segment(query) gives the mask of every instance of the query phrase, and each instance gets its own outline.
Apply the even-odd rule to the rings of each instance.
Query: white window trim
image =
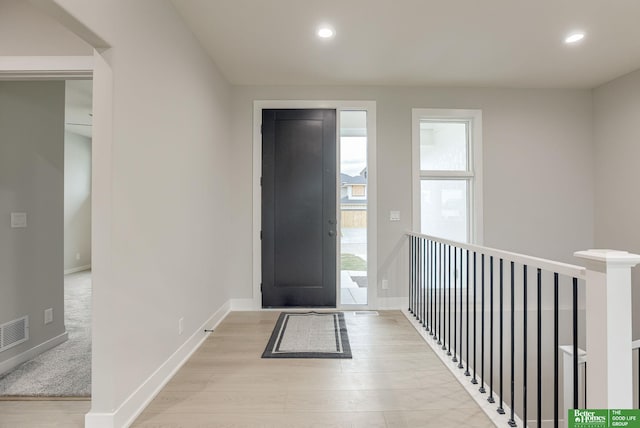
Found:
[[[375,226],[367,228],[367,273],[369,284],[367,305],[346,305],[340,303],[340,268],[336,269],[336,309],[360,309],[377,309],[386,302],[378,300],[377,259],[377,219],[376,122],[376,101],[304,100],[255,100],[253,106],[253,229],[252,233],[253,249],[253,261],[252,265],[253,273],[253,309],[262,310],[262,296],[260,288],[261,276],[261,243],[260,239],[261,221],[261,193],[260,178],[262,174],[262,137],[261,133],[262,109],[317,109],[322,108],[335,109],[337,113],[336,122],[336,135],[337,139],[336,162],[340,164],[339,136],[340,130],[339,111],[344,110],[362,110],[367,111],[367,218],[368,224]],[[336,189],[337,217],[340,213],[340,170],[336,167]],[[340,266],[341,251],[340,246],[340,240],[337,240],[337,266]]]
[[[470,222],[470,242],[477,245],[483,245],[483,185],[482,152],[482,110],[468,109],[445,109],[413,108],[412,113],[412,196],[412,223],[414,231],[420,231],[421,214],[420,187],[421,172],[420,167],[420,135],[419,128],[421,119],[436,120],[466,121],[470,122],[469,135],[469,144],[470,148],[468,151],[470,171],[425,171],[426,175],[436,178],[463,178],[473,176],[469,192]]]

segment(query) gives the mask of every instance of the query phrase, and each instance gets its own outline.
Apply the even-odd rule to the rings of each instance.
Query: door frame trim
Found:
[[[261,211],[262,205],[260,179],[262,175],[262,138],[261,129],[263,109],[335,109],[337,113],[336,118],[337,147],[336,154],[336,161],[338,166],[340,148],[339,132],[340,128],[339,114],[340,110],[367,110],[367,166],[368,170],[367,209],[367,272],[369,283],[374,286],[368,286],[368,305],[340,305],[340,269],[336,268],[336,308],[341,309],[377,309],[378,304],[377,295],[377,197],[376,144],[376,101],[326,100],[254,100],[253,105],[253,160],[252,193],[253,200],[252,215],[252,257],[253,307],[257,310],[262,310],[262,297],[260,288],[261,278],[261,243],[260,239],[261,223]],[[339,199],[340,191],[339,168],[336,168],[336,196],[338,200],[336,216],[339,214]],[[340,248],[339,240],[337,240],[337,266],[339,266]]]
[[[113,75],[111,67],[105,56],[109,56],[109,49],[102,47],[99,52],[94,45],[93,56],[41,56],[7,57],[0,58],[0,81],[13,80],[54,80],[91,79],[93,83],[92,103],[94,116],[93,121],[91,172],[91,220],[92,284],[92,316],[91,323],[93,344],[92,349],[91,368],[95,369],[101,363],[110,359],[109,353],[102,353],[95,348],[96,337],[103,337],[106,328],[110,324],[109,317],[103,317],[102,306],[98,304],[111,276],[111,211],[112,151]],[[83,418],[88,425],[91,420],[106,419],[105,413],[93,412],[96,406],[108,406],[108,390],[104,387],[110,383],[109,375],[101,374],[99,370],[93,370],[92,377],[91,396],[92,408]],[[69,30],[75,29],[71,16],[68,25],[63,24]]]
[[[95,59],[93,55],[87,55],[83,56],[0,56],[0,80],[61,80],[84,79],[92,79]]]

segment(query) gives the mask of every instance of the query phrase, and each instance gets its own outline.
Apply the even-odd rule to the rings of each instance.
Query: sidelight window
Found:
[[[364,305],[368,304],[368,244],[367,240],[368,214],[367,188],[368,184],[367,145],[367,110],[343,110],[339,112],[340,134],[340,266],[341,304],[346,305],[351,304]]]

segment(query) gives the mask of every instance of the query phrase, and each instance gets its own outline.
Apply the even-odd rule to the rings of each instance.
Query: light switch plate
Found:
[[[11,215],[11,227],[14,228],[26,228],[27,226],[27,214],[23,212],[12,212]]]
[[[400,221],[400,211],[390,211],[390,221]]]
[[[51,308],[44,310],[44,323],[47,324],[51,323],[53,320],[53,309]]]

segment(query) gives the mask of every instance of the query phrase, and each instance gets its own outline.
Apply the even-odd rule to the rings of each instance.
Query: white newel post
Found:
[[[589,384],[587,392],[589,408],[629,409],[633,407],[632,345],[632,310],[631,287],[631,268],[640,262],[640,255],[632,254],[623,251],[603,250],[576,251],[575,256],[586,261],[586,346]]]

